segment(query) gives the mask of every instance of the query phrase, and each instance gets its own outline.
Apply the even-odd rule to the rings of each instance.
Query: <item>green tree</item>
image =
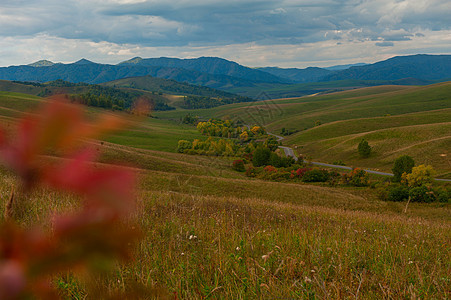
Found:
[[[372,148],[371,147],[365,139],[362,139],[358,146],[358,152],[360,156],[360,157],[365,158],[369,157],[371,153]]]
[[[392,171],[394,175],[393,181],[398,182],[402,181],[401,180],[402,174],[404,173],[408,174],[412,172],[412,169],[415,165],[413,158],[407,155],[403,155],[396,159],[393,166]]]
[[[264,166],[268,164],[271,154],[271,152],[269,148],[263,147],[258,147],[254,152],[252,161],[254,166],[257,167]]]

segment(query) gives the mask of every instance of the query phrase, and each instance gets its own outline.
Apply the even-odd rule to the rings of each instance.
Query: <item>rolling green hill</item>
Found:
[[[269,131],[280,135],[282,127],[291,132],[298,132],[286,137],[284,144],[294,147],[298,153],[317,161],[327,162],[342,161],[348,165],[372,168],[389,171],[395,159],[404,154],[412,155],[418,164],[425,163],[433,165],[443,177],[451,178],[450,152],[451,146],[450,142],[449,125],[451,121],[451,82],[418,87],[410,86],[389,86],[371,87],[329,94],[296,98],[272,100],[246,104],[236,104],[214,109],[197,111],[197,115],[206,118],[212,116],[243,120],[247,124],[262,124]],[[360,159],[357,155],[357,145],[363,137],[374,147],[373,155],[368,159]],[[180,111],[158,113],[159,118],[176,116]],[[417,130],[410,131],[414,125]],[[421,148],[428,149],[423,152]]]
[[[150,91],[154,94],[164,94],[180,96],[188,96],[180,101],[172,102],[176,107],[190,109],[202,107],[213,107],[233,103],[254,101],[253,99],[246,97],[202,86],[194,85],[156,77],[148,76],[143,76],[141,77],[134,77],[117,80],[101,84],[103,86],[118,88],[131,91],[138,90]],[[166,97],[170,99],[172,97]]]
[[[405,203],[380,201],[374,189],[263,181],[249,178],[231,169],[231,161],[220,157],[194,156],[168,152],[172,150],[178,138],[191,139],[201,137],[194,127],[177,123],[169,119],[187,111],[158,112],[160,119],[150,118],[137,122],[135,126],[101,141],[90,141],[100,155],[102,163],[125,162],[139,173],[139,187],[136,192],[137,208],[134,216],[142,233],[141,240],[133,249],[134,259],[127,263],[118,262],[114,270],[96,280],[94,284],[127,294],[137,284],[169,298],[250,298],[274,299],[355,298],[381,299],[388,296],[395,298],[446,298],[449,290],[449,270],[450,208],[448,203],[410,203],[407,212]],[[249,121],[255,111],[249,109],[266,107],[266,111],[280,111],[293,118],[305,111],[305,115],[331,111],[328,122],[313,128],[326,138],[318,140],[319,152],[333,146],[348,156],[347,150],[361,134],[373,134],[370,141],[391,139],[400,140],[415,137],[416,142],[434,137],[440,149],[445,149],[441,143],[449,127],[444,120],[449,112],[449,101],[437,89],[446,87],[430,87],[429,94],[435,94],[432,106],[439,106],[440,100],[445,107],[428,111],[421,105],[413,106],[417,111],[407,115],[402,110],[386,125],[390,128],[380,129],[370,116],[360,118],[372,132],[363,132],[351,124],[337,127],[349,129],[335,133],[336,129],[321,129],[353,119],[335,120],[334,109],[352,112],[358,108],[373,107],[380,119],[377,102],[391,101],[401,107],[404,103],[400,98],[410,98],[417,104],[429,100],[411,96],[421,91],[417,88],[385,87],[364,89],[332,95],[275,101],[270,103],[242,103],[196,111],[206,116],[235,114]],[[52,228],[50,216],[58,212],[79,210],[79,198],[45,188],[37,189],[26,195],[27,204],[16,222],[29,229],[40,224],[46,228]],[[46,100],[40,97],[10,92],[0,92],[0,124],[8,130],[21,114]],[[83,299],[88,296],[85,283],[71,273],[52,278],[62,297]],[[4,221],[6,202],[16,182],[10,172],[0,168],[0,220]],[[274,129],[282,124],[270,125],[284,116],[276,114],[266,123]],[[89,107],[88,114],[92,117],[105,110]],[[426,157],[431,148],[418,147]],[[419,126],[409,126],[410,115]],[[335,144],[322,146],[330,139]],[[304,140],[316,140],[313,134]],[[291,137],[296,139],[307,130]],[[398,129],[403,131],[400,136],[395,134]]]

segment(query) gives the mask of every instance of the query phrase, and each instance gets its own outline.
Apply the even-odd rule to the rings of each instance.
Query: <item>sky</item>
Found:
[[[304,68],[310,66],[322,67],[354,63],[371,63],[399,55],[424,54],[451,54],[451,0],[292,0],[70,0],[0,0],[0,66],[21,65],[44,59],[56,62],[71,63],[83,58],[102,63],[114,64],[138,56],[145,58],[163,57],[193,58],[203,56],[216,56],[231,60],[250,67],[269,66]]]

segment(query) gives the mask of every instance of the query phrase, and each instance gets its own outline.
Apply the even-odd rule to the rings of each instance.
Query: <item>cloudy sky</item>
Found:
[[[26,64],[43,59],[59,62],[73,62],[81,58],[112,64],[137,56],[148,58],[161,56],[187,58],[203,56],[217,56],[236,61],[247,66],[269,66],[292,67],[323,66],[363,62],[369,63],[395,56],[421,53],[434,54],[451,54],[451,1],[447,0],[233,0],[0,0],[0,66]]]

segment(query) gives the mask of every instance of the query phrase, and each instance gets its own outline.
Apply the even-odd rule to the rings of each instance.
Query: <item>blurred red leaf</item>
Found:
[[[81,266],[88,269],[98,261],[109,261],[118,257],[124,259],[130,258],[131,245],[139,236],[138,231],[125,224],[134,208],[135,175],[130,169],[95,164],[96,152],[81,147],[86,140],[117,128],[125,123],[118,117],[111,115],[102,115],[94,125],[83,120],[83,114],[80,108],[63,101],[65,97],[58,97],[50,100],[36,115],[28,115],[19,121],[14,139],[8,141],[0,129],[0,156],[5,164],[19,175],[26,188],[44,184],[51,187],[83,196],[84,200],[82,207],[79,212],[63,216],[54,216],[53,233],[46,233],[40,228],[24,229],[15,224],[8,222],[0,225],[0,299],[13,299],[34,296],[39,298],[54,299],[57,295],[47,279],[57,272],[76,268]],[[65,154],[72,153],[71,155],[60,159],[58,164],[42,163],[42,156],[50,149]]]

